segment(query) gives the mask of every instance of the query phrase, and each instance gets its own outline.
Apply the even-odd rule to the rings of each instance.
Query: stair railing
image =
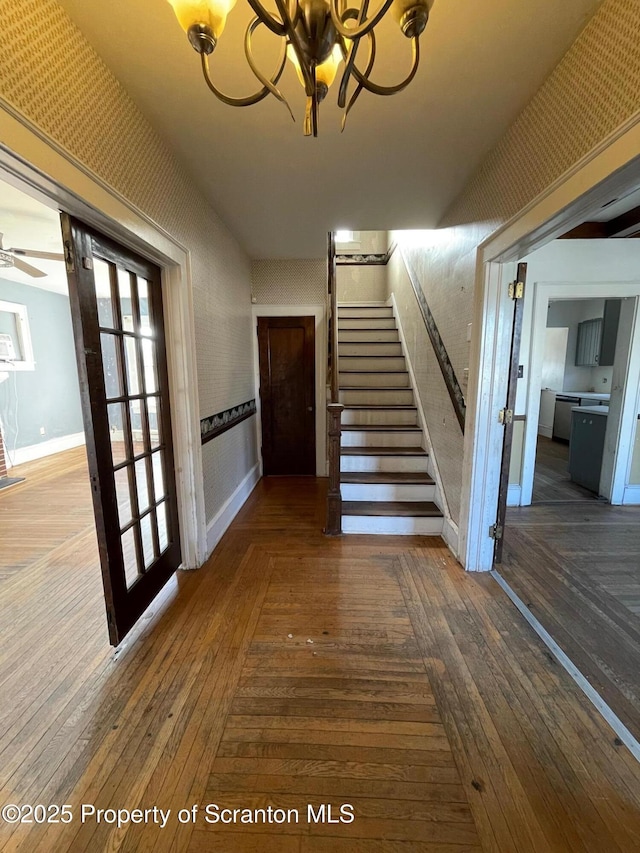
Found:
[[[329,306],[329,350],[328,354],[330,385],[330,401],[328,405],[328,442],[329,486],[327,496],[327,509],[325,535],[340,535],[342,531],[342,500],[340,484],[341,419],[344,406],[339,402],[339,368],[338,335],[337,285],[335,240],[333,232],[328,232],[327,271]]]

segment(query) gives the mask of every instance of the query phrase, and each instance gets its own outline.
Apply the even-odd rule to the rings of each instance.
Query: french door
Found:
[[[118,645],[181,562],[161,288],[159,268],[69,216],[62,213],[62,226],[89,464],[110,641]]]

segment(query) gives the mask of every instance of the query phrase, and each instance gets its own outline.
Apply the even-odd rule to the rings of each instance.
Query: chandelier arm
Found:
[[[211,80],[207,55],[203,53],[201,56],[201,64],[205,80],[209,88],[217,98],[227,105],[238,107],[251,106],[263,100],[270,92],[269,88],[265,86],[253,95],[241,98],[236,98],[226,95],[219,90]],[[272,80],[273,84],[277,83],[284,69],[285,61],[283,60],[276,74]]]
[[[305,82],[305,92],[307,96],[311,96],[314,92],[315,88],[314,83],[301,47],[300,40],[286,5],[287,0],[275,0],[278,11],[282,18],[284,23],[286,34],[296,54],[300,68],[302,74]]]
[[[394,86],[381,86],[372,82],[354,65],[353,70],[353,75],[366,90],[374,94],[385,96],[396,94],[408,86],[413,80],[418,69],[420,58],[419,41],[419,37],[417,36],[412,39],[413,64],[409,75],[400,83]]]
[[[282,39],[282,48],[278,70],[274,79],[267,78],[260,70],[257,66],[253,57],[252,42],[252,36],[256,29],[261,25],[267,25],[259,17],[255,17],[248,26],[245,35],[245,55],[248,63],[252,71],[257,78],[274,96],[279,101],[285,105],[289,112],[293,121],[295,122],[295,117],[287,100],[282,94],[275,84],[281,75],[285,65],[286,59],[286,40]]]
[[[285,35],[286,31],[284,23],[276,19],[262,4],[259,0],[248,0],[249,4],[261,22],[269,29],[277,35],[281,36]]]
[[[391,6],[394,0],[384,0],[384,3],[375,15],[360,26],[353,28],[347,28],[343,22],[342,18],[346,20],[346,12],[341,17],[337,9],[339,0],[329,0],[332,21],[336,30],[343,38],[352,40],[360,38],[368,33],[379,23]]]
[[[367,66],[364,73],[364,77],[368,78],[373,68],[376,57],[376,42],[374,32],[368,33],[370,46]],[[342,133],[345,128],[348,115],[365,86],[359,81],[356,87],[343,114],[341,128]]]
[[[346,42],[342,38],[341,45],[345,63],[345,67],[340,84],[338,98],[338,105],[341,109],[345,107],[348,86],[359,45],[359,40],[354,40],[350,42],[350,46],[348,50],[346,48]],[[363,0],[363,4],[359,12],[354,9],[347,10],[342,14],[343,21],[350,19],[357,19],[359,25],[366,16],[368,10],[369,0]]]

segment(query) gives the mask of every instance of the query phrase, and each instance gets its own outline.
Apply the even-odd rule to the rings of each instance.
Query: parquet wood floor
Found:
[[[161,851],[247,853],[424,853],[578,851],[636,851],[640,845],[640,768],[553,660],[491,577],[464,575],[438,539],[353,536],[330,540],[321,535],[326,483],[310,479],[263,479],[204,568],[175,577],[116,654],[108,648],[95,554],[80,532],[54,544],[47,562],[38,552],[0,591],[6,615],[0,661],[0,802],[71,803],[76,816],[70,825],[0,825],[2,851]],[[299,811],[298,824],[207,825],[202,812],[208,802],[231,808],[275,807]],[[171,808],[167,826],[80,822],[81,803],[101,808]],[[308,823],[307,806],[352,804],[354,823]],[[201,809],[194,823],[179,823],[176,811],[196,805]],[[19,494],[0,496],[0,513]],[[2,544],[2,562],[14,559]]]

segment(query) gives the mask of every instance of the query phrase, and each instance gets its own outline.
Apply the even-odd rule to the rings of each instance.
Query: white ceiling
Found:
[[[303,94],[292,67],[288,67],[280,83],[297,117],[294,126],[285,108],[271,97],[251,108],[235,109],[221,104],[205,87],[198,61],[166,0],[112,0],[108,3],[88,3],[84,0],[58,0],[197,179],[213,205],[253,258],[322,257],[328,230],[339,227],[360,230],[433,228],[485,154],[490,150],[568,48],[601,0],[488,0],[471,3],[466,0],[437,0],[421,44],[424,57],[416,79],[404,93],[386,99],[363,93],[350,116],[345,133],[339,134],[340,116],[335,103],[337,82],[322,106],[318,139],[302,137]],[[245,0],[238,0],[211,63],[216,84],[231,95],[246,95],[260,87],[246,67],[242,47],[243,30],[252,14]],[[392,24],[378,41],[379,65],[373,78],[386,85],[405,75],[409,65],[409,44]],[[277,37],[262,32],[258,53],[268,74],[275,63]]]
[[[8,248],[19,248],[58,253],[62,253],[63,248],[59,213],[8,184],[0,180],[0,231],[3,235],[3,247]],[[64,263],[60,261],[53,261],[24,257],[23,260],[46,273],[46,277],[35,278],[12,267],[0,269],[0,301],[3,297],[2,279],[21,283],[62,294],[68,293],[68,288]]]

